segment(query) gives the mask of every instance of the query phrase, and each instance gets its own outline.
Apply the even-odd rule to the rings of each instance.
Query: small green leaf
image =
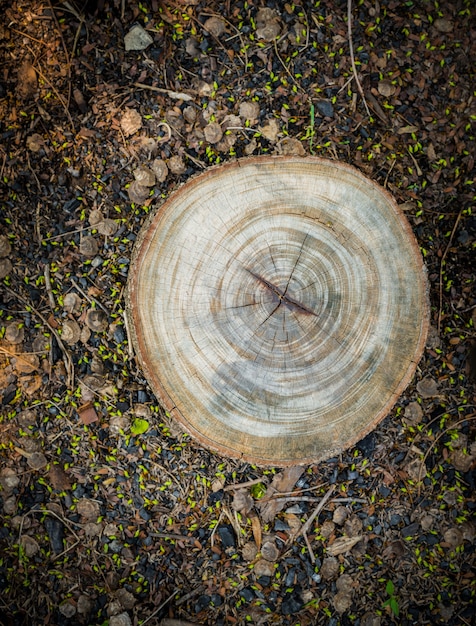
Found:
[[[390,600],[390,607],[394,615],[397,617],[399,616],[399,608],[397,600],[393,597],[391,597]]]
[[[393,596],[395,590],[393,582],[390,580],[388,580],[386,586],[386,591],[389,596]]]
[[[131,433],[134,435],[139,435],[144,433],[148,430],[149,426],[149,424],[147,420],[136,418],[133,422],[131,426]]]

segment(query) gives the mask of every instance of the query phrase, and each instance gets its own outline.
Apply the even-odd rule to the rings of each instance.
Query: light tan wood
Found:
[[[174,419],[201,443],[221,453],[260,464],[282,466],[324,460],[355,444],[386,416],[411,379],[424,348],[429,318],[426,271],[410,226],[390,194],[347,164],[315,158],[265,156],[239,160],[211,169],[187,182],[166,200],[141,231],[130,272],[128,287],[128,315],[137,357],[155,394]]]

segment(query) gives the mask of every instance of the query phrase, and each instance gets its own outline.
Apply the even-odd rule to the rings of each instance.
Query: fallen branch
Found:
[[[353,48],[352,33],[351,17],[352,9],[352,0],[348,0],[347,5],[348,29],[349,49],[350,51],[352,68],[354,76],[358,89],[363,101],[368,117],[371,117],[371,115],[360,81],[358,77],[355,61]]]

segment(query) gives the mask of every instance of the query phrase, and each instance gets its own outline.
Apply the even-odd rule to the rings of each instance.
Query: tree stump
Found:
[[[187,182],[168,198],[143,227],[135,249],[128,282],[127,309],[136,355],[154,392],[168,413],[207,448],[257,464],[281,466],[322,461],[357,443],[387,415],[411,379],[424,349],[429,319],[426,271],[410,225],[389,194],[350,165],[313,157],[264,157],[243,159],[213,168]]]

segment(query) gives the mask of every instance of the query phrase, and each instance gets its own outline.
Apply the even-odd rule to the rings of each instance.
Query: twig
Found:
[[[460,425],[467,421],[471,421],[476,420],[476,415],[472,415],[464,418],[456,422],[450,426],[440,433],[431,444],[424,456],[422,460],[421,466],[419,470],[418,481],[419,485],[418,490],[418,495],[420,495],[420,487],[423,476],[423,470],[426,466],[426,461],[431,451],[438,441],[446,434],[451,431],[455,429]]]
[[[171,90],[157,87],[138,82],[133,84],[134,86],[142,89],[146,89],[152,91],[165,94],[169,96],[170,98],[178,100],[188,101],[192,101],[194,98],[188,94],[182,92],[178,92]]]
[[[170,596],[169,596],[156,608],[142,623],[141,621],[142,626],[145,624],[158,614],[173,598],[179,591],[179,588],[177,587]]]
[[[71,64],[69,54],[62,33],[61,28],[59,23],[53,6],[51,0],[48,0],[49,7],[53,17],[62,45],[65,55],[67,71],[67,90],[68,88],[66,105],[65,109],[68,116],[70,120],[72,126],[73,132],[75,132],[74,125],[71,117],[69,113],[69,108],[71,100],[72,81],[71,78]]]
[[[331,496],[335,489],[335,485],[332,485],[323,497],[321,498],[319,503],[313,512],[305,523],[301,528],[297,534],[296,538],[303,534],[306,545],[308,549],[311,561],[313,563],[316,561],[315,556],[308,538],[307,534],[313,522],[319,514]]]
[[[442,256],[440,264],[439,281],[439,309],[438,316],[437,327],[438,335],[440,332],[441,321],[442,313],[443,289],[443,269],[446,257],[448,253],[453,240],[453,238],[457,228],[463,212],[464,208],[461,208],[454,225],[447,245],[445,250]]]
[[[267,482],[265,478],[258,478],[242,483],[236,483],[228,485],[223,488],[223,491],[237,490],[241,489],[261,483],[265,483]]]
[[[352,33],[352,27],[351,23],[352,17],[352,0],[348,0],[347,3],[348,30],[349,48],[350,51],[352,68],[354,76],[358,89],[363,101],[368,117],[372,117],[368,106],[366,100],[360,81],[358,77],[355,61],[353,48]]]
[[[54,313],[56,305],[54,297],[52,290],[50,272],[50,267],[49,263],[46,263],[44,270],[45,286],[47,293],[50,307]]]
[[[57,342],[63,354],[63,361],[64,361],[68,378],[67,381],[67,387],[72,388],[74,381],[74,367],[70,356],[58,332],[38,310],[25,298],[18,293],[13,291],[10,287],[5,286],[5,289],[15,297],[21,301],[35,313],[54,335]]]
[[[191,541],[193,542],[197,539],[194,537],[181,535],[172,533],[155,532],[153,533],[148,533],[148,536],[160,538],[170,539],[180,541]]]
[[[72,277],[71,281],[74,287],[92,304],[93,303],[100,307],[103,311],[104,312],[109,316],[109,311],[98,301],[94,298],[91,298],[76,282]]]
[[[335,485],[332,485],[323,497],[321,498],[319,503],[313,512],[305,523],[301,528],[297,536],[306,534],[311,526],[314,520],[319,514],[324,507],[327,501],[329,500],[335,489]]]

